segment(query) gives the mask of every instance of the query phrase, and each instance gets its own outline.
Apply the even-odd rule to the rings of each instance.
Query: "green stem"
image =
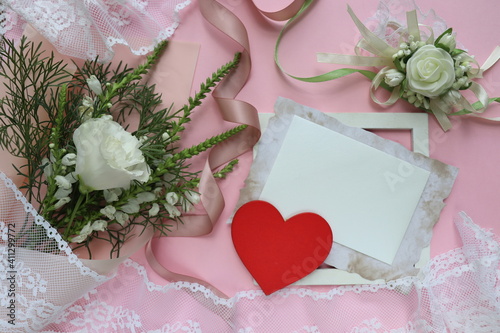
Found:
[[[67,226],[66,227],[64,233],[64,238],[67,239],[70,234],[71,228],[73,224],[73,222],[80,207],[83,201],[84,196],[83,195],[79,195],[77,202],[74,207],[70,217],[70,219]]]

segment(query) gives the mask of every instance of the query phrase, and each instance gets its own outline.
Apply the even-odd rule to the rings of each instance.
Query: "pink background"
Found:
[[[452,220],[463,210],[479,225],[500,234],[497,220],[500,215],[499,175],[500,165],[499,145],[500,139],[500,124],[469,118],[453,118],[454,129],[444,134],[434,118],[430,116],[429,121],[431,157],[458,167],[460,171],[454,187],[434,231],[431,249],[433,256],[462,245]],[[270,21],[257,12],[248,0],[221,0],[220,2],[238,16],[246,26],[250,40],[253,66],[249,80],[237,98],[254,105],[260,113],[272,112],[276,97],[282,96],[326,112],[415,112],[415,108],[403,101],[385,109],[371,101],[369,94],[370,81],[357,74],[334,81],[323,83],[304,83],[285,77],[274,64],[273,55],[275,42],[283,23]],[[156,252],[159,260],[168,269],[204,279],[230,296],[237,291],[256,288],[250,276],[234,251],[230,235],[230,226],[225,223],[233,210],[251,162],[249,154],[240,159],[240,165],[233,174],[220,183],[226,199],[226,208],[213,232],[206,236],[194,238],[164,238],[157,242]],[[299,76],[317,75],[335,69],[334,65],[316,63],[315,52],[328,52],[353,54],[353,48],[360,36],[346,11],[347,3],[340,1],[317,1],[310,8],[308,13],[295,24],[283,38],[280,54],[281,63],[289,73]],[[422,0],[417,3],[424,12],[434,9],[457,34],[457,38],[481,64],[499,42],[500,21],[497,14],[498,4],[495,0],[458,1],[448,0],[436,1]],[[236,45],[204,20],[195,2],[182,12],[182,22],[172,40],[193,42],[201,44],[192,93],[198,90],[199,85],[213,70],[231,59],[234,52],[238,50]],[[229,127],[221,119],[210,96],[202,107],[198,108],[188,129],[185,145]],[[500,64],[488,71],[480,82],[492,98],[500,95]],[[351,0],[349,4],[363,22],[375,13],[378,1]],[[409,133],[386,133],[382,134],[408,145]],[[492,105],[487,115],[500,116],[500,106]],[[141,252],[134,257],[144,263]]]
[[[453,118],[453,130],[444,134],[434,118],[429,117],[431,157],[458,167],[460,171],[454,187],[434,231],[431,247],[432,257],[462,245],[452,220],[463,210],[479,225],[500,234],[497,218],[500,214],[500,175],[500,124],[469,118]],[[222,4],[238,16],[246,26],[250,40],[253,67],[247,84],[237,98],[250,103],[263,113],[273,112],[273,105],[279,95],[326,112],[415,112],[415,108],[402,100],[389,108],[380,107],[372,101],[369,95],[370,81],[357,74],[334,81],[322,83],[303,83],[287,77],[277,69],[273,57],[275,41],[284,23],[270,21],[257,12],[249,0],[219,0]],[[252,279],[235,252],[230,235],[230,225],[225,223],[232,213],[251,164],[251,154],[245,154],[236,170],[227,179],[220,182],[226,201],[226,207],[213,232],[207,236],[192,238],[163,238],[156,243],[156,251],[159,261],[168,269],[203,279],[230,296],[241,290],[255,289]],[[308,11],[284,36],[280,52],[281,63],[287,71],[298,76],[313,76],[338,68],[333,65],[316,63],[316,52],[329,52],[351,54],[360,36],[346,9],[348,3],[340,1],[317,0]],[[424,12],[434,9],[457,34],[457,38],[481,64],[499,42],[498,2],[494,0],[461,1],[445,0],[438,1],[422,0],[417,3]],[[238,46],[209,24],[200,14],[197,1],[181,12],[182,22],[172,40],[201,44],[191,94],[197,91],[200,83],[216,69],[231,59]],[[187,146],[232,126],[223,122],[212,98],[208,97],[204,104],[196,110],[182,143]],[[488,71],[480,82],[491,96],[500,96],[500,64]],[[365,21],[375,13],[379,1],[351,0],[349,4],[361,20]],[[383,135],[408,145],[409,133],[386,131]],[[488,115],[500,116],[500,105],[491,105]],[[150,270],[151,279],[161,284],[165,282]],[[144,255],[141,251],[133,257],[145,265]],[[11,161],[1,159],[0,169],[4,170]],[[194,161],[194,168],[203,164],[201,159]]]

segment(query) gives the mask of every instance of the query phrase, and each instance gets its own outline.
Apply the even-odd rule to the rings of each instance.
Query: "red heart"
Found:
[[[304,277],[321,265],[330,252],[333,240],[333,235],[329,224],[319,215],[312,213],[303,213],[296,215],[285,221],[279,211],[270,203],[263,201],[251,201],[242,206],[235,214],[232,225],[232,237],[235,248],[241,260],[267,296],[268,295]]]

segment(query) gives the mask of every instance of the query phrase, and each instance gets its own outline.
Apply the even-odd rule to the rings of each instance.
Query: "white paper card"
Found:
[[[393,262],[429,177],[428,171],[344,135],[302,118],[294,116],[259,199],[275,204],[285,219],[302,212],[311,211],[321,215],[329,222],[334,233],[334,241],[345,246],[388,264]]]

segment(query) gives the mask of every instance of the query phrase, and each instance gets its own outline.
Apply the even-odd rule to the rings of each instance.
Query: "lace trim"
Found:
[[[26,199],[23,194],[19,191],[14,183],[2,172],[0,172],[0,180],[4,182],[5,186],[13,192],[17,201],[20,201],[23,205],[25,212],[33,216],[35,224],[41,226],[45,229],[47,237],[56,241],[59,250],[67,255],[67,259],[69,263],[78,267],[82,276],[88,276],[92,278],[97,282],[104,282],[110,278],[99,274],[83,264],[78,257],[74,254],[66,241],[62,239],[62,238],[58,231],[51,226],[43,217],[39,215],[34,207]],[[2,239],[4,239],[3,236],[6,232],[5,229],[2,233]]]
[[[310,298],[314,300],[330,300],[349,292],[357,293],[370,292],[374,293],[383,290],[398,290],[404,292],[410,290],[413,285],[418,288],[429,287],[435,287],[443,284],[451,277],[459,278],[465,273],[477,271],[483,267],[487,268],[500,262],[499,244],[494,234],[477,226],[464,212],[459,214],[463,218],[464,226],[473,230],[477,239],[484,243],[489,252],[481,256],[479,260],[466,263],[466,258],[463,249],[455,249],[435,257],[423,268],[419,277],[407,277],[390,281],[385,284],[355,285],[348,285],[335,287],[326,292],[321,292],[306,288],[287,288],[277,291],[274,295],[286,298],[293,296],[297,296],[301,298]],[[134,268],[141,277],[150,292],[159,291],[164,293],[171,289],[179,290],[184,289],[193,292],[202,292],[207,299],[211,299],[216,305],[222,305],[232,308],[240,301],[244,299],[253,300],[259,297],[267,297],[261,290],[240,291],[228,299],[221,298],[205,287],[196,283],[182,282],[177,282],[162,286],[150,281],[145,268],[131,259],[126,259],[124,266]]]
[[[190,4],[192,0],[185,0],[177,4],[173,1],[139,0],[99,0],[90,2],[73,0],[4,0],[0,5],[0,33],[12,39],[19,39],[23,33],[25,24],[29,23],[54,45],[59,52],[75,57],[93,59],[98,56],[101,61],[108,62],[113,56],[113,46],[117,44],[128,46],[133,54],[142,55],[151,52],[158,43],[171,37],[180,23],[180,11]],[[173,9],[167,8],[176,4]]]

